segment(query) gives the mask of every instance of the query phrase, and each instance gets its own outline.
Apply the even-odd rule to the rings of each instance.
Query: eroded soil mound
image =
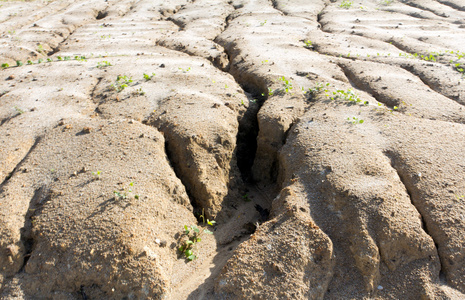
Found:
[[[5,299],[465,299],[465,63],[465,6],[458,0],[366,0],[362,1],[322,0],[199,0],[79,1],[0,1],[0,260],[0,296]],[[178,248],[187,243],[186,227],[191,237],[197,227],[203,233],[190,254]],[[217,220],[213,227],[206,224],[206,219]]]

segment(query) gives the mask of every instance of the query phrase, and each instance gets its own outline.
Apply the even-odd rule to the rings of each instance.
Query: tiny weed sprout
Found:
[[[129,84],[133,82],[132,78],[128,77],[125,75],[118,75],[115,83],[111,85],[112,88],[118,92],[120,92],[124,90],[125,88],[129,86]]]
[[[37,63],[39,64],[43,62],[43,59],[38,59],[38,62]]]
[[[131,188],[133,187],[134,183],[132,182],[130,182],[128,188],[124,188],[123,191],[115,191],[113,192],[115,201],[128,199],[129,198],[131,197],[132,193],[133,192]],[[140,196],[138,194],[134,194],[134,199],[138,200]]]
[[[16,61],[16,66],[19,67],[23,65],[23,63],[19,60]]]
[[[178,69],[184,73],[185,73],[191,70],[191,68],[189,67],[186,69],[184,69],[180,67]]]
[[[47,62],[52,62],[53,60],[51,58],[47,58]]]
[[[65,55],[64,60],[67,61],[71,60],[71,57],[70,56],[66,56]]]
[[[184,225],[184,235],[188,238],[183,241],[181,245],[178,249],[185,257],[187,260],[192,261],[198,257],[194,254],[194,249],[196,244],[201,241],[201,237],[203,233],[209,234],[213,234],[213,232],[205,228],[199,229],[197,226],[193,225],[190,226]],[[207,225],[212,226],[217,222],[205,218],[203,214],[199,217],[203,219],[204,226],[206,221]]]
[[[308,49],[313,49],[313,46],[311,41],[310,40],[306,40],[305,42],[304,40],[305,45],[304,47]]]
[[[284,77],[286,76],[283,76],[278,79],[279,80],[283,82],[283,86],[284,90],[286,93],[290,92],[291,89],[292,91],[293,86],[292,88],[292,83],[288,80]]]
[[[347,120],[353,124],[355,125],[358,124],[363,124],[364,122],[364,120],[360,119],[357,117],[351,117],[353,118],[348,117]]]
[[[18,107],[16,105],[14,108],[18,115],[20,115],[24,113],[24,111]]]
[[[143,78],[147,81],[151,80],[153,76],[154,77],[155,75],[157,74],[153,73],[150,75],[149,75],[145,73],[143,73]]]
[[[101,171],[95,171],[97,172],[92,172],[92,173],[94,180],[98,180],[100,179]]]
[[[349,90],[337,90],[334,92],[333,93],[333,97],[330,98],[331,100],[342,99],[344,100],[353,102],[358,103],[362,102],[362,101],[358,95],[351,89],[347,89]],[[365,104],[367,104],[366,101]]]
[[[141,90],[143,89],[141,88],[138,89],[133,92],[133,95],[137,96],[141,96],[145,95],[145,91]]]
[[[261,22],[260,25],[260,26],[264,26],[267,22],[267,20],[265,20]]]
[[[101,61],[103,62],[98,62],[97,66],[95,67],[99,68],[103,68],[108,67],[113,65],[110,62],[106,61]]]
[[[350,7],[354,4],[353,3],[352,1],[347,1],[345,0],[338,6],[345,9],[347,9],[352,8]]]
[[[273,96],[274,94],[274,93],[273,89],[269,88],[268,89],[268,94],[267,92],[268,96]],[[264,93],[260,94],[264,97],[266,94]]]
[[[250,202],[251,200],[249,197],[248,193],[242,196],[242,198],[243,198],[245,202]]]
[[[330,87],[330,83],[325,83],[327,84],[317,82],[315,86],[313,88],[309,88],[308,91],[311,96],[315,96],[323,92],[328,93],[328,89],[326,88]]]
[[[3,63],[1,66],[2,69],[8,68],[9,66],[9,64],[7,63]]]
[[[268,63],[268,60],[263,60],[261,63],[263,64]]]
[[[86,57],[84,56],[75,56],[75,58],[74,56],[75,60],[83,62],[81,61],[87,61]]]
[[[57,56],[57,58],[60,62],[61,61],[64,59],[60,56]]]
[[[44,50],[43,46],[40,44],[39,43],[37,50],[38,53],[42,53]]]

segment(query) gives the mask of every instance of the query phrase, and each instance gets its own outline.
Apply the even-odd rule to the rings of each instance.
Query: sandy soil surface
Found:
[[[0,10],[0,299],[465,299],[465,5],[462,0],[92,0],[85,1],[57,0],[24,1],[2,0]]]

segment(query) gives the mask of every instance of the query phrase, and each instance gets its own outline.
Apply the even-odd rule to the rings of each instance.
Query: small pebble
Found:
[[[380,284],[377,288],[379,290],[383,290],[383,288]]]

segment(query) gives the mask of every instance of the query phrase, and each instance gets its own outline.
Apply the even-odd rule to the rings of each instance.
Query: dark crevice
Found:
[[[51,198],[51,193],[47,186],[45,185],[35,190],[34,194],[29,204],[29,207],[25,217],[25,221],[24,226],[21,230],[21,235],[20,239],[25,249],[25,252],[23,264],[19,272],[23,271],[30,257],[34,247],[35,241],[32,233],[33,221],[34,217],[40,214],[45,203],[47,203]]]
[[[418,78],[427,86],[432,90],[441,95],[461,105],[465,106],[465,103],[462,102],[459,95],[454,96],[448,95],[443,94],[439,88],[440,84],[435,84],[427,77],[415,70],[414,66],[410,64],[404,64],[400,65],[400,67],[405,70],[416,76]]]
[[[391,109],[395,106],[397,106],[400,104],[397,100],[380,95],[375,91],[369,87],[368,83],[366,83],[363,81],[357,80],[356,76],[352,71],[342,64],[337,64],[341,69],[345,75],[349,82],[354,88],[365,92],[375,99],[379,102],[382,103]]]
[[[108,12],[107,11],[101,12],[103,11],[99,11],[96,17],[96,20],[100,20],[103,19],[108,16]]]
[[[402,3],[414,8],[430,12],[440,17],[446,18],[448,16],[444,13],[442,13],[440,14],[434,10],[431,9],[424,5],[419,4],[408,0],[402,0]]]
[[[34,143],[26,154],[16,166],[9,174],[5,179],[0,185],[0,192],[3,191],[4,186],[6,185],[9,180],[20,168],[24,162],[28,157],[33,150],[35,149],[42,138],[43,137],[37,137]]]
[[[198,216],[203,213],[202,210],[202,206],[198,204],[191,192],[189,188],[190,185],[187,183],[184,177],[180,168],[175,162],[174,154],[170,151],[171,148],[169,142],[169,138],[165,138],[165,147],[164,145],[165,154],[171,167],[171,168],[184,187],[187,194],[190,202],[193,208],[194,216]],[[161,129],[157,129],[159,130],[164,134],[165,134]]]
[[[440,274],[443,273],[443,268],[441,256],[439,252],[439,246],[433,235],[431,235],[428,228],[428,224],[423,216],[421,208],[416,203],[417,201],[413,191],[412,190],[411,184],[402,171],[398,166],[396,160],[396,154],[388,150],[383,153],[389,158],[392,167],[396,172],[409,197],[410,201],[412,205],[416,210],[420,216],[422,229],[433,241],[435,245],[436,251],[441,263]]]
[[[464,6],[460,6],[452,2],[445,0],[437,0],[438,2],[442,4],[450,7],[459,11],[465,11],[465,4]]]

